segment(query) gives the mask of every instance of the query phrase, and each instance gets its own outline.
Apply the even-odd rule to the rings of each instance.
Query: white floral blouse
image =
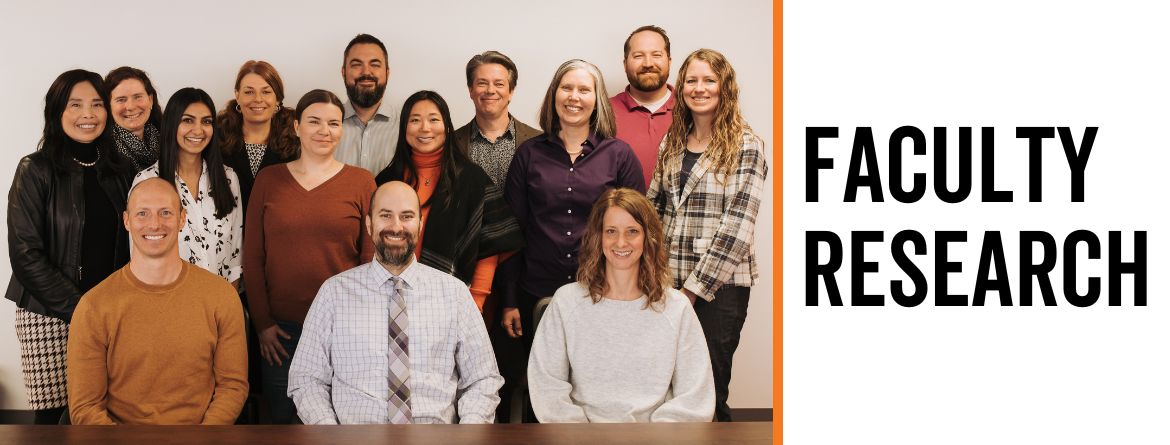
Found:
[[[236,204],[232,211],[222,219],[216,219],[214,201],[209,194],[210,187],[206,162],[204,162],[198,186],[198,197],[194,197],[184,181],[176,173],[175,182],[180,194],[181,203],[187,211],[186,222],[180,232],[179,245],[181,257],[192,264],[217,274],[230,282],[240,279],[242,272],[241,262],[242,254],[243,220],[244,211],[242,208],[238,177],[232,168],[224,166],[230,189]],[[136,175],[133,181],[134,186],[145,179],[158,176],[159,167],[157,162]]]

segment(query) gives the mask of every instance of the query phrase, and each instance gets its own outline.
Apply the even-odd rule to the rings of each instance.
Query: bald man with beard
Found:
[[[289,395],[295,402],[298,415],[305,424],[422,423],[492,423],[499,400],[497,392],[504,381],[498,371],[484,323],[466,285],[459,279],[418,262],[413,255],[419,232],[419,200],[414,190],[404,182],[393,181],[380,186],[373,195],[365,223],[376,250],[375,260],[329,278],[321,287],[308,313],[289,375]]]

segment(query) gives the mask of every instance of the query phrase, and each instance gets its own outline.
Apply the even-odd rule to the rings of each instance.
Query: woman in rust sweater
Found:
[[[371,260],[374,248],[362,223],[375,185],[370,172],[340,163],[333,156],[342,133],[342,102],[333,94],[324,90],[313,90],[306,94],[297,105],[294,125],[300,140],[300,158],[285,164],[261,170],[253,187],[245,222],[244,274],[252,321],[259,334],[264,392],[271,405],[273,423],[283,424],[296,422],[295,407],[287,395],[287,374],[305,316],[320,286],[327,278]]]

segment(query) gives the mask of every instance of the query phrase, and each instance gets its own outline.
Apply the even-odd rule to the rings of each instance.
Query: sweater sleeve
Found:
[[[243,270],[250,314],[254,327],[258,333],[275,324],[271,316],[269,301],[266,267],[266,256],[264,224],[265,208],[268,198],[272,171],[258,176],[252,189],[245,221],[245,226]]]
[[[366,188],[360,196],[358,209],[360,209],[361,217],[360,231],[358,239],[360,256],[361,260],[359,264],[363,264],[372,261],[375,253],[372,238],[366,227],[365,220],[370,213],[370,204],[372,196],[377,187],[372,178],[366,183]]]
[[[704,334],[693,308],[684,298],[680,297],[676,304],[682,305],[682,314],[678,323],[678,332],[674,374],[671,381],[671,392],[666,401],[651,413],[650,422],[711,422],[715,407],[715,395],[712,368]]]
[[[71,423],[77,425],[113,425],[117,423],[111,417],[107,407],[108,378],[107,361],[108,346],[106,327],[100,313],[93,308],[90,303],[94,298],[83,298],[77,306],[70,328],[67,349],[67,367],[69,376],[67,380],[68,400]]]
[[[494,255],[482,259],[477,262],[470,286],[470,291],[478,309],[482,313],[486,298],[491,292],[491,288],[499,258],[499,255]]]
[[[571,370],[567,353],[565,328],[563,309],[555,297],[539,322],[532,346],[527,373],[533,411],[541,423],[587,423],[589,420],[583,408],[573,403],[570,394],[573,388],[570,378]]]
[[[221,297],[216,313],[217,325],[217,340],[214,352],[212,367],[215,387],[212,399],[202,421],[203,425],[233,425],[242,409],[248,394],[248,368],[247,347],[242,306],[232,287],[225,282],[216,282],[218,289],[210,290]]]

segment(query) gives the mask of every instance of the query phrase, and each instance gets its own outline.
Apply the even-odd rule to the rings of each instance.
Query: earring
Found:
[[[238,103],[234,106],[235,111],[242,113],[242,111]]]

